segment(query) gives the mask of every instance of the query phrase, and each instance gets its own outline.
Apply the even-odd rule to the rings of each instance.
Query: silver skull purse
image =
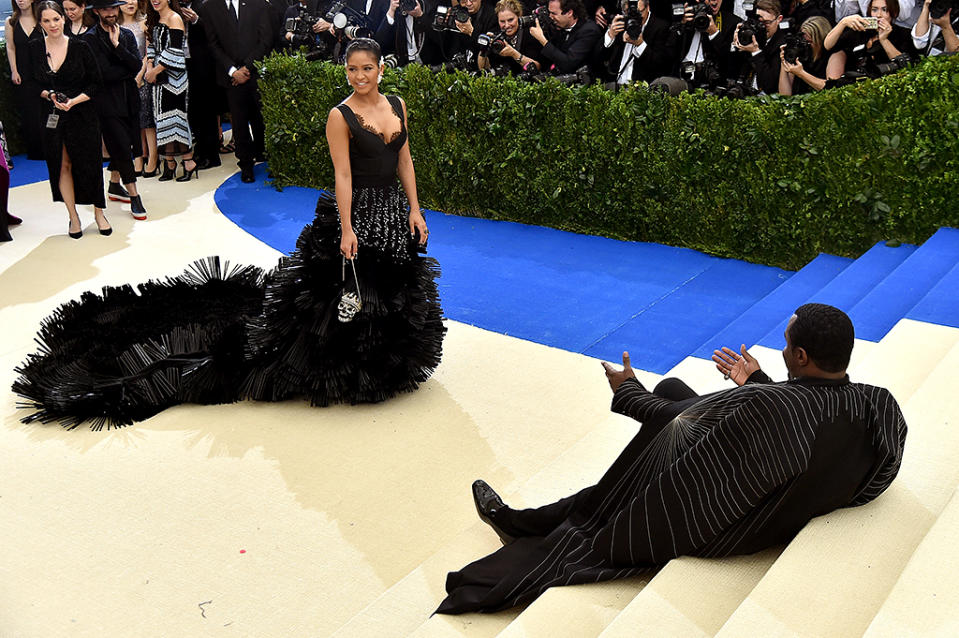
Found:
[[[337,316],[339,321],[345,323],[352,321],[363,306],[358,279],[355,266],[355,256],[354,259],[349,261],[353,271],[356,288],[355,292],[345,290],[345,285],[337,306]],[[346,259],[344,256],[343,261],[342,280],[343,278],[344,285],[346,281]]]

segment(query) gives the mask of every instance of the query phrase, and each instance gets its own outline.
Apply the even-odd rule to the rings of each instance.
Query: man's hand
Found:
[[[232,78],[233,85],[241,85],[249,81],[251,76],[248,68],[244,66],[234,71]]]
[[[636,378],[630,363],[629,352],[623,351],[623,370],[618,371],[610,364],[606,362],[602,362],[609,384],[614,394],[620,385],[626,380],[632,378]]]
[[[423,8],[421,2],[417,2],[415,7],[413,10],[409,11],[407,15],[416,19],[422,17],[424,13]]]
[[[730,379],[740,386],[744,385],[749,377],[761,368],[758,361],[748,353],[745,344],[741,344],[741,356],[726,346],[719,350],[715,350],[712,359],[716,364],[717,369],[726,379]]]
[[[465,22],[454,21],[456,28],[462,33],[468,36],[472,35],[474,30],[473,25],[471,19],[469,19]]]
[[[533,26],[529,27],[528,31],[531,36],[541,44],[545,46],[547,41],[543,30],[539,22],[539,19],[537,18]]]
[[[114,24],[109,26],[107,31],[110,40],[113,46],[116,47],[119,45],[119,31],[120,27],[116,24]]]
[[[395,20],[395,14],[399,6],[399,0],[391,0],[388,9],[387,14],[391,20]]]
[[[742,24],[741,22],[735,29],[733,40],[733,44],[738,50],[753,53],[758,52],[760,48],[756,39],[754,34],[749,45],[744,46],[740,44],[739,37],[739,31]]]
[[[638,38],[634,40],[624,31],[623,35],[623,39],[625,43],[631,44],[636,47],[640,46],[643,41],[643,37],[641,33]]]
[[[609,36],[614,41],[618,35],[624,32],[625,28],[625,21],[623,15],[616,15],[610,23],[607,32]]]
[[[180,10],[183,17],[192,24],[192,23],[196,23],[199,19],[199,15],[189,7],[185,7],[181,6]]]
[[[321,18],[313,24],[312,29],[313,33],[319,33],[331,31],[332,24],[328,22]]]
[[[606,10],[604,6],[600,5],[596,10],[594,16],[594,20],[600,27],[605,29],[609,25],[609,21],[607,15]]]

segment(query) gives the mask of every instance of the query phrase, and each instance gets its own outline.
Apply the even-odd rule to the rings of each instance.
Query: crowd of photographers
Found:
[[[392,66],[420,63],[431,67],[516,76],[533,82],[551,76],[565,83],[605,82],[610,88],[640,80],[672,93],[695,88],[733,97],[765,93],[798,94],[891,73],[924,56],[954,53],[959,49],[959,0],[687,0],[679,4],[664,0],[301,0],[288,8],[280,30],[280,44],[292,50],[306,50],[308,58],[338,60],[350,38],[371,37],[378,41]]]

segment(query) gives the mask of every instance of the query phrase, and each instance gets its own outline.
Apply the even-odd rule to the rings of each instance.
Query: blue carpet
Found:
[[[455,320],[546,345],[617,361],[623,349],[629,349],[638,368],[664,373],[700,343],[792,275],[779,269],[712,257],[696,251],[653,244],[619,241],[508,222],[501,222],[426,211],[431,233],[430,252],[442,265],[440,292],[446,316]],[[256,184],[242,184],[236,173],[217,190],[215,200],[221,211],[239,226],[281,252],[290,252],[303,225],[312,221],[318,190],[288,187],[280,193],[264,183],[266,166],[260,165],[255,168]]]
[[[916,246],[904,245],[894,248],[887,247],[884,242],[879,242],[847,267],[833,279],[800,303],[813,302],[829,304],[848,312],[872,290],[916,251]],[[785,344],[784,334],[790,312],[785,317],[780,319],[773,328],[759,340],[759,344],[775,349],[781,349]],[[860,326],[856,323],[857,334]]]
[[[14,167],[10,174],[10,186],[11,188],[49,180],[46,162],[42,160],[31,160],[27,159],[26,155],[17,155],[12,158],[14,163]]]

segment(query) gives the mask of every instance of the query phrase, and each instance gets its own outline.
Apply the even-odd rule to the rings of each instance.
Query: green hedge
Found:
[[[425,206],[453,213],[503,219],[625,239],[659,242],[790,268],[799,268],[820,252],[857,257],[879,239],[922,242],[940,226],[959,224],[959,57],[932,59],[894,76],[803,97],[730,100],[688,94],[672,98],[636,87],[613,93],[596,86],[568,88],[554,83],[528,84],[516,80],[431,72],[420,65],[386,73],[382,90],[400,94],[408,103],[412,148],[420,198]],[[342,67],[276,55],[264,61],[261,88],[274,184],[331,187],[334,178],[323,131],[329,110],[349,94]]]

